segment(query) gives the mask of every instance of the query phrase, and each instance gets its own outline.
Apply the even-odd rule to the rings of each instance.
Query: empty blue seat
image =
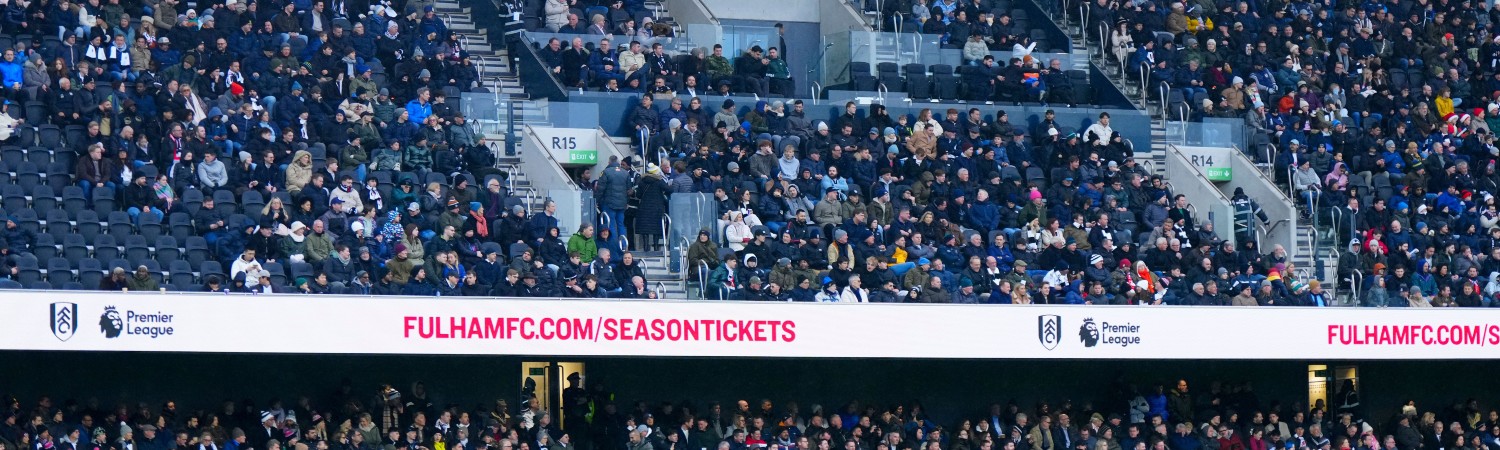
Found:
[[[71,261],[80,261],[89,257],[90,255],[87,242],[82,235],[76,234],[68,234],[63,236],[62,242],[63,252],[63,257]]]
[[[97,259],[84,259],[79,261],[77,277],[78,282],[87,289],[97,289],[104,274],[103,264]]]
[[[181,258],[183,250],[179,247],[176,239],[171,236],[161,236],[156,238],[154,247],[155,251],[156,259],[159,263],[166,264],[177,261]]]
[[[4,197],[0,201],[0,205],[9,211],[18,211],[29,207],[26,192],[21,186],[13,185],[6,185],[0,188],[0,197]]]
[[[118,242],[112,234],[99,234],[94,241],[94,257],[102,261],[111,261],[120,257],[121,253]]]
[[[45,185],[36,185],[31,189],[32,201],[32,207],[44,215],[49,211],[58,209],[60,204],[59,199],[49,186]]]
[[[92,210],[84,209],[77,212],[75,217],[77,233],[83,236],[87,242],[91,242],[100,234],[103,226],[97,213]]]
[[[45,261],[51,258],[59,256],[59,247],[54,236],[46,233],[41,233],[36,235],[34,244],[32,247],[32,252],[40,261]]]
[[[200,236],[191,236],[183,241],[183,258],[193,267],[201,267],[203,263],[210,260],[210,253],[205,239]]]
[[[62,285],[63,283],[72,282],[74,278],[70,262],[67,258],[61,257],[53,257],[48,260],[46,280],[54,285]]]
[[[72,233],[73,226],[69,217],[66,211],[59,209],[53,209],[46,212],[46,230],[48,234],[59,236],[67,235]]]
[[[192,266],[188,261],[182,260],[176,260],[168,263],[168,279],[173,284],[182,287],[190,287],[197,285]]]

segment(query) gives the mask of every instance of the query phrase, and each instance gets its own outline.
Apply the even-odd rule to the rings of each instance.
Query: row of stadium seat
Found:
[[[954,100],[973,99],[962,90],[963,76],[977,67],[965,65],[955,66],[946,64],[926,65],[913,63],[902,66],[891,62],[882,62],[875,66],[875,72],[871,72],[869,62],[850,62],[850,78],[854,91],[877,91],[882,86],[889,92],[905,92],[914,99]],[[1072,86],[1074,103],[1091,105],[1093,98],[1088,72],[1074,69],[1065,72]]]

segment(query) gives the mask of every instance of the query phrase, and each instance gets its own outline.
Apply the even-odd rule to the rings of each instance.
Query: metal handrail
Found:
[[[1362,271],[1357,268],[1353,268],[1351,274],[1350,281],[1351,303],[1355,306],[1363,306],[1362,304],[1363,300],[1361,295],[1361,291],[1363,287],[1364,275]]]
[[[1314,261],[1316,258],[1316,229],[1309,225],[1301,225],[1297,228],[1308,229],[1313,237],[1308,244],[1309,248],[1306,249],[1307,253],[1311,254]],[[1292,247],[1295,249],[1289,255],[1289,260],[1297,255],[1304,249],[1298,245],[1297,236],[1294,235],[1292,241]]]
[[[1110,34],[1108,24],[1101,22],[1099,27],[1100,31],[1099,35],[1100,51],[1100,55],[1101,61],[1107,63],[1111,48],[1114,44],[1107,39]]]
[[[670,251],[671,236],[670,234],[672,221],[669,214],[664,214],[663,217],[662,227],[663,245],[663,258],[668,258]]]
[[[1292,199],[1295,205],[1295,199],[1296,195],[1295,188],[1295,182],[1293,177],[1295,172],[1295,168],[1291,166],[1287,166],[1287,184],[1286,190],[1288,197]]]
[[[1141,89],[1141,100],[1143,105],[1149,103],[1149,99],[1148,95],[1149,91],[1149,85],[1147,73],[1148,73],[1148,67],[1143,64],[1138,67],[1139,71],[1139,76],[1138,78]]]
[[[506,177],[507,187],[507,192],[513,195],[515,191],[515,174],[520,173],[519,168],[514,164],[507,164],[503,166],[507,169],[508,176]]]
[[[1158,86],[1159,99],[1160,106],[1159,110],[1163,128],[1166,128],[1169,116],[1167,110],[1169,103],[1169,96],[1170,84],[1164,80]]]
[[[678,273],[684,273],[688,270],[687,251],[688,247],[691,245],[687,237],[679,235],[678,237],[683,241],[684,245],[683,244],[679,253],[680,263],[678,267]],[[683,279],[687,279],[685,275]]]
[[[1266,153],[1267,170],[1265,171],[1268,174],[1274,173],[1274,165],[1276,162],[1276,157],[1279,156],[1279,148],[1273,143],[1269,142],[1265,145],[1267,146]]]
[[[919,33],[913,33],[909,35],[912,41],[911,46],[913,50],[913,60],[910,62],[915,63],[920,62],[920,60],[916,59],[916,54],[921,48],[921,43],[923,35]],[[900,57],[898,54],[898,59]]]
[[[1273,221],[1271,225],[1266,227],[1265,228],[1264,234],[1269,235],[1273,232],[1283,224],[1289,224],[1291,219],[1287,218],[1288,219],[1280,219]],[[1260,248],[1259,243],[1257,243],[1258,250]]]
[[[1311,271],[1307,268],[1297,268],[1294,273],[1298,276],[1297,277],[1303,280],[1307,280],[1311,279]]]
[[[1330,227],[1330,231],[1333,233],[1332,239],[1337,249],[1339,245],[1339,241],[1336,227],[1343,222],[1342,217],[1344,213],[1340,208],[1336,207],[1330,209],[1331,219],[1333,227]]]
[[[817,81],[810,81],[809,90],[814,103],[816,103],[821,96],[822,89],[822,85]]]
[[[1088,19],[1088,5],[1084,2],[1080,2],[1079,6],[1080,14],[1079,32],[1086,47],[1087,41],[1087,35],[1086,35]]]
[[[646,156],[647,148],[650,144],[651,133],[649,128],[644,128],[644,127],[638,130],[638,134],[641,141],[639,148],[639,155],[643,161],[647,160]]]
[[[698,282],[700,290],[700,298],[704,299],[708,299],[708,287],[707,283],[709,270],[708,265],[706,261],[700,261],[697,268],[698,276]]]

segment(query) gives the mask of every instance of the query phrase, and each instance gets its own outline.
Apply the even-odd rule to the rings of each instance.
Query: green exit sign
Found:
[[[570,150],[568,153],[568,157],[567,162],[571,164],[597,164],[598,160],[598,152],[595,150]]]

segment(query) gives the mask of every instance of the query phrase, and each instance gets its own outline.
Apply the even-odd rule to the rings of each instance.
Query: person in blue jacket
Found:
[[[970,205],[968,215],[968,222],[970,226],[985,233],[998,227],[999,211],[996,205],[989,201],[989,194],[987,190],[979,189],[975,195],[975,201]]]
[[[428,116],[432,115],[433,110],[430,100],[431,93],[429,89],[424,87],[417,90],[417,96],[406,104],[405,108],[409,115],[408,120],[412,123],[419,124],[424,122]]]
[[[23,69],[22,60],[18,58],[13,49],[6,49],[0,59],[0,81],[6,91],[7,97],[14,98],[23,85]]]

